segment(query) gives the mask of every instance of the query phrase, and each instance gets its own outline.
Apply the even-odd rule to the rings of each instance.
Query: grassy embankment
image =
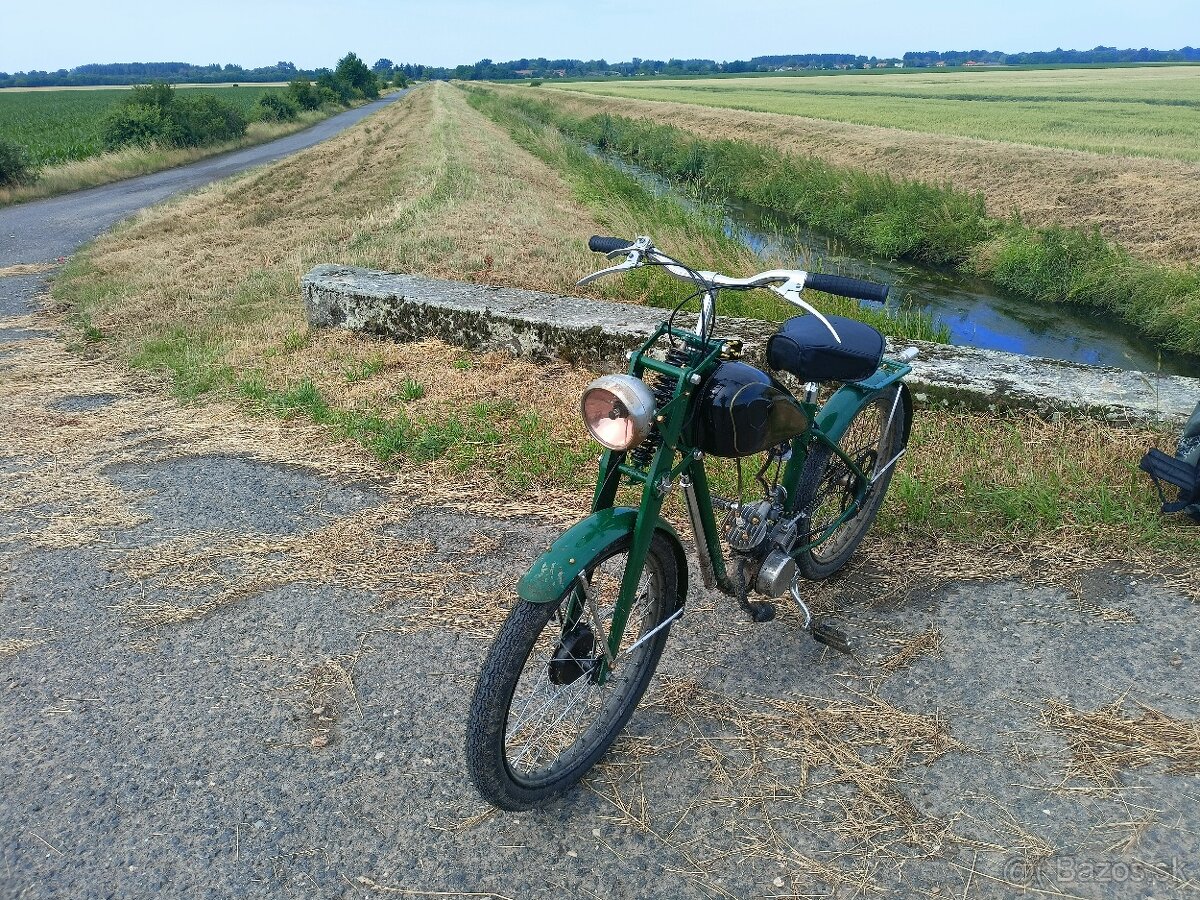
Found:
[[[629,99],[574,89],[540,89],[564,111],[583,118],[605,112],[672,125],[706,138],[726,138],[766,144],[788,155],[814,157],[836,166],[936,184],[949,184],[965,192],[983,194],[990,217],[1003,220],[1016,213],[1030,226],[1065,224],[1097,229],[1138,257],[1172,265],[1189,264],[1200,258],[1200,219],[1192,212],[1200,206],[1200,164],[1170,159],[1064,150],[1005,140],[985,140],[940,133],[933,140],[928,133],[835,120],[676,102]],[[1147,104],[1140,118],[1152,124],[1155,107]],[[856,100],[846,97],[844,109],[853,110]],[[532,92],[527,88],[509,88],[525,96]],[[974,101],[961,101],[970,110]]]
[[[407,346],[338,333],[308,333],[298,299],[297,279],[315,264],[328,261],[563,292],[597,260],[583,248],[588,234],[650,231],[689,259],[720,264],[722,249],[694,220],[646,221],[650,208],[603,192],[548,150],[544,160],[522,148],[447,85],[430,85],[330,141],[271,167],[147,212],[77,257],[56,284],[55,298],[73,313],[86,349],[167,376],[181,396],[241,396],[251,410],[312,419],[327,426],[332,439],[358,440],[382,459],[456,483],[488,484],[503,495],[577,503],[586,496],[596,453],[576,419],[576,397],[592,374],[562,366],[541,367],[500,355],[476,356],[432,341]],[[985,416],[929,410],[918,415],[912,446],[880,526],[894,540],[929,542],[1080,544],[1103,550],[1155,547],[1180,557],[1198,550],[1196,532],[1158,518],[1152,492],[1134,466],[1144,447],[1163,435],[1112,429],[1097,423]],[[603,295],[637,300],[658,290],[656,285],[612,282]],[[554,134],[543,131],[521,139],[555,145]]]
[[[897,71],[883,74],[737,79],[584,82],[571,84],[569,89],[614,96],[759,111],[923,132],[1108,154],[1135,155],[1200,162],[1200,66],[1034,71],[960,70],[952,72]]]
[[[577,139],[615,153],[674,180],[779,211],[806,226],[837,235],[862,252],[953,267],[990,280],[1015,295],[1040,303],[1071,303],[1120,319],[1144,336],[1174,351],[1200,356],[1200,269],[1163,266],[1141,260],[1094,231],[1061,226],[1029,227],[1017,217],[997,221],[988,215],[984,197],[952,188],[831,165],[815,158],[791,155],[767,144],[724,138],[707,139],[671,125],[603,113],[583,118],[548,101],[510,91],[493,94],[495,103],[552,126]]]
[[[0,91],[0,138],[15,142],[27,151],[30,163],[40,172],[35,183],[0,187],[0,205],[55,195],[167,169],[221,153],[263,143],[304,129],[340,110],[301,111],[295,120],[282,122],[251,121],[244,138],[201,147],[130,147],[105,152],[101,124],[105,113],[128,96],[128,89],[66,90],[40,91]],[[280,94],[279,89],[260,86],[211,88],[181,86],[189,94],[208,93],[236,107],[251,119],[258,99],[266,93]]]

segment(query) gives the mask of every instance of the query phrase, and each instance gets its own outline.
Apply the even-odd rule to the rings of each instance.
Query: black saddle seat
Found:
[[[788,319],[769,340],[767,346],[767,362],[773,369],[787,371],[803,381],[855,381],[869,377],[878,368],[885,346],[884,336],[871,326],[848,318],[831,315],[827,317],[842,341],[838,343],[828,329],[815,315],[804,315]]]

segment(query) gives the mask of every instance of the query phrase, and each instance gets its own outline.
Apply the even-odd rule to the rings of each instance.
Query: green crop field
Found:
[[[53,166],[98,155],[103,149],[100,132],[100,121],[106,111],[129,93],[123,89],[101,89],[97,90],[0,91],[0,138],[7,138],[25,147],[36,166]],[[182,90],[212,93],[242,109],[248,115],[262,94],[279,89],[259,86],[186,88]]]
[[[1200,161],[1200,66],[1158,66],[1102,69],[1004,70],[973,69],[935,70],[892,70],[875,74],[831,74],[826,76],[589,82],[566,84],[561,89],[649,100],[669,101],[803,116],[821,119],[1095,152]]]

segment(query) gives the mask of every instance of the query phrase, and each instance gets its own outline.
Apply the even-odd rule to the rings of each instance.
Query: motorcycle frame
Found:
[[[726,340],[707,336],[706,325],[711,315],[710,297],[706,297],[700,324],[694,333],[676,328],[665,321],[630,358],[628,374],[639,378],[652,373],[674,381],[671,399],[656,410],[656,426],[662,440],[645,470],[629,463],[627,451],[605,451],[601,457],[592,506],[593,515],[613,509],[622,480],[642,486],[627,561],[608,635],[595,636],[607,648],[596,677],[601,684],[619,661],[619,650],[656,529],[675,535],[660,513],[671,490],[682,485],[705,585],[732,595],[735,591],[727,570],[702,451],[689,444],[684,426],[690,419],[700,384],[723,358],[729,358]],[[791,452],[781,479],[789,504],[793,503],[805,464],[815,440],[837,455],[855,476],[855,498],[844,513],[814,540],[791,549],[794,555],[821,543],[858,510],[872,484],[859,465],[843,451],[838,442],[853,418],[884,389],[903,378],[912,368],[902,362],[885,358],[870,378],[842,385],[823,405],[799,399],[810,425],[790,441]],[[587,614],[587,580],[582,567],[575,578],[563,619],[564,634]],[[651,351],[663,337],[686,346],[696,363],[680,367],[653,357]],[[681,595],[679,608],[668,612],[671,617],[680,613],[687,596]],[[903,451],[885,465],[885,469],[896,463]]]

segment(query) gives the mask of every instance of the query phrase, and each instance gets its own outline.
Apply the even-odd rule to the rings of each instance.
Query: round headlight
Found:
[[[586,426],[593,437],[608,449],[620,451],[629,449],[641,443],[649,434],[654,422],[655,400],[651,391],[641,379],[628,375],[607,375],[594,380],[584,391],[581,400],[581,413]]]

